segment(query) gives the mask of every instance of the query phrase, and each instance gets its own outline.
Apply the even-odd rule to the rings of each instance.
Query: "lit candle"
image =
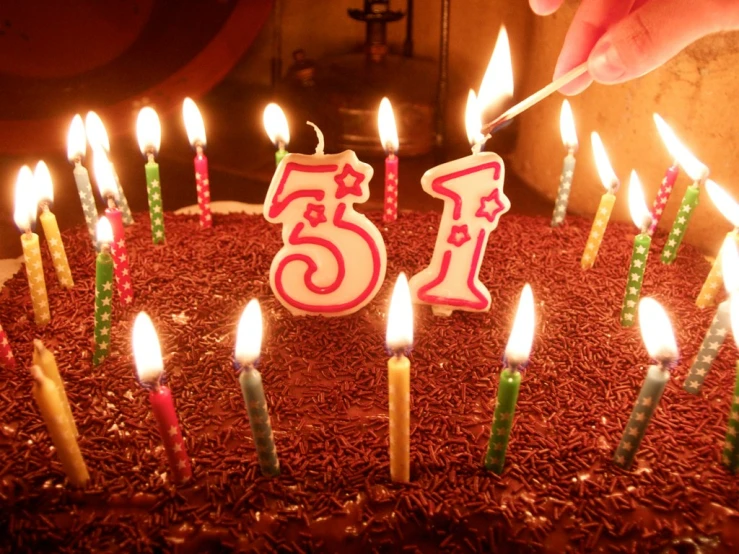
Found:
[[[706,181],[706,190],[713,203],[719,211],[733,226],[733,230],[727,233],[726,238],[730,239],[739,245],[739,204],[723,189],[710,179]],[[721,252],[719,252],[696,300],[696,306],[703,308],[713,304],[720,289],[723,278],[722,275]]]
[[[567,149],[567,154],[564,160],[562,173],[560,179],[554,211],[551,224],[553,227],[561,225],[565,219],[575,166],[576,161],[575,156],[578,146],[578,141],[572,111],[569,102],[565,99],[563,102],[560,114],[560,128],[562,140],[564,145]]]
[[[50,322],[50,310],[48,301],[38,237],[32,230],[36,218],[37,208],[33,198],[34,192],[33,174],[28,166],[22,166],[18,176],[15,192],[15,199],[14,220],[21,233],[21,241],[31,299],[34,313],[35,323],[40,327]]]
[[[656,118],[655,120],[663,140],[674,157],[693,182],[686,190],[671,230],[662,252],[661,258],[662,262],[668,264],[674,262],[677,256],[678,250],[687,229],[688,224],[699,201],[700,186],[705,183],[709,175],[709,169],[698,160],[692,154],[681,142],[668,126]]]
[[[34,380],[33,395],[40,411],[64,471],[68,479],[73,486],[82,487],[89,481],[89,474],[82,456],[69,419],[66,414],[55,383],[50,378],[46,376],[41,368],[35,365],[31,369],[31,374]]]
[[[646,205],[640,181],[635,171],[632,170],[629,186],[628,197],[630,214],[640,233],[635,236],[630,266],[628,271],[625,295],[621,315],[621,324],[625,327],[634,326],[635,318],[651,243],[651,236],[647,233],[651,222],[650,213]]]
[[[523,370],[528,361],[533,340],[535,316],[533,295],[530,285],[526,284],[523,288],[507,345],[505,351],[504,368],[500,375],[497,399],[488,447],[484,462],[485,468],[498,474],[502,473],[510,434],[512,427]]]
[[[386,339],[387,347],[393,354],[388,361],[389,413],[389,453],[391,478],[393,482],[410,482],[410,361],[405,355],[413,344],[413,311],[408,282],[405,275],[400,273],[394,287],[387,316],[387,328]]]
[[[133,352],[138,378],[143,387],[149,390],[149,399],[151,404],[153,416],[157,423],[174,482],[179,484],[187,481],[192,475],[191,465],[186,449],[175,410],[174,402],[170,389],[163,384],[163,376],[164,372],[162,354],[156,331],[150,318],[145,312],[140,312],[135,319],[133,329]]]
[[[91,111],[86,114],[85,124],[88,142],[93,150],[102,149],[106,156],[106,159],[110,159],[110,143],[108,135],[104,125],[99,116],[95,112]],[[111,160],[110,163],[112,172],[117,190],[116,196],[118,205],[122,215],[122,223],[127,226],[133,224],[134,222],[130,208],[119,178]]]
[[[369,183],[373,174],[372,167],[360,161],[351,149],[338,154],[324,154],[323,134],[310,121],[319,137],[315,155],[287,154],[278,167],[272,179],[264,204],[264,216],[268,222],[282,224],[283,246],[274,257],[270,271],[270,286],[277,299],[294,315],[317,315],[336,316],[354,313],[372,300],[379,290],[385,277],[387,258],[383,236],[372,222],[354,209],[354,203],[365,203],[369,198]]]
[[[597,254],[608,224],[615,201],[615,195],[619,187],[620,183],[613,170],[598,133],[594,132],[590,135],[596,164],[600,179],[606,190],[602,197],[594,219],[581,261],[582,270],[593,268]]]
[[[34,172],[34,185],[37,203],[41,210],[40,219],[51,255],[53,264],[60,284],[64,288],[73,288],[74,283],[55,215],[50,211],[50,206],[53,202],[53,185],[49,170],[45,162],[39,160]]]
[[[260,354],[262,339],[262,318],[259,302],[255,299],[251,299],[247,305],[238,324],[234,358],[234,366],[239,374],[239,381],[247,410],[260,468],[263,474],[269,476],[276,476],[280,473],[279,465],[261,374],[255,367]]]
[[[383,222],[391,222],[397,220],[398,210],[398,191],[399,175],[398,171],[399,161],[397,154],[399,142],[396,124],[391,104],[387,98],[382,98],[378,114],[378,124],[381,144],[386,153],[385,164],[385,176]]]
[[[183,116],[189,141],[195,150],[194,165],[201,228],[212,228],[212,217],[210,205],[210,188],[209,183],[208,160],[203,151],[206,145],[206,137],[203,119],[197,106],[191,98],[185,98],[183,105]]]
[[[614,464],[629,470],[652,416],[655,412],[670,376],[670,372],[677,360],[678,350],[669,318],[661,305],[652,298],[643,298],[639,304],[638,317],[643,340],[650,357],[658,363],[649,367],[646,377],[614,457]]]
[[[739,361],[737,361],[736,366],[737,373],[734,390],[731,399],[731,405],[728,419],[726,439],[722,454],[722,461],[728,468],[735,472],[739,470]],[[739,345],[739,295],[735,294],[730,301],[731,325],[735,342]]]
[[[107,218],[104,216],[99,219],[97,226],[97,240],[100,245],[100,252],[96,259],[95,321],[94,333],[95,347],[93,358],[93,364],[98,365],[106,358],[109,352],[111,337],[113,281],[113,272],[114,262],[110,252],[110,245],[113,241],[113,230]]]
[[[154,244],[163,244],[165,239],[159,166],[155,160],[155,156],[158,152],[161,140],[161,125],[157,114],[153,108],[145,107],[140,110],[137,121],[137,137],[142,154],[148,158],[145,168],[152,238]]]
[[[500,156],[492,152],[480,152],[487,137],[481,134],[483,108],[504,101],[513,95],[513,80],[509,44],[505,27],[501,29],[477,99],[474,94],[469,94],[465,120],[473,154],[435,167],[424,173],[421,182],[423,188],[430,196],[444,200],[444,205],[430,264],[409,280],[413,302],[431,304],[434,315],[449,316],[454,310],[485,311],[490,309],[491,299],[489,291],[480,281],[479,273],[490,234],[496,229],[501,216],[510,209],[510,202],[503,192],[504,176],[504,164]]]
[[[87,169],[82,164],[82,159],[84,158],[86,150],[86,141],[85,128],[81,117],[78,113],[73,119],[68,134],[68,160],[74,164],[73,174],[80,199],[89,235],[94,248],[97,248],[95,233],[95,228],[97,221],[97,210]]]
[[[9,340],[7,334],[0,324],[0,365],[2,365],[8,369],[13,369],[15,366],[15,360]]]
[[[35,339],[33,342],[34,347],[33,354],[33,365],[40,367],[46,377],[50,379],[54,384],[57,390],[62,406],[63,412],[68,419],[70,427],[75,437],[79,435],[68,398],[65,389],[55,358],[51,351],[45,348],[41,340]]]
[[[663,214],[676,180],[679,173],[679,167],[677,159],[677,153],[670,150],[675,141],[671,138],[675,136],[672,130],[658,114],[654,113],[653,117],[659,133],[668,149],[673,159],[672,165],[668,168],[662,181],[651,212],[652,220],[648,232],[650,236],[654,233]]]
[[[694,359],[684,383],[684,388],[687,392],[698,394],[724,342],[730,326],[730,304],[728,299],[720,303],[699,350]],[[722,245],[720,255],[724,285],[729,296],[739,296],[739,254],[737,250],[737,244],[733,237],[727,236]]]
[[[113,258],[116,283],[120,302],[125,307],[133,303],[133,288],[121,212],[117,204],[117,191],[112,166],[108,161],[105,153],[98,149],[94,154],[94,171],[101,197],[107,202],[107,207],[105,214],[112,228],[113,238],[111,245],[111,251]]]
[[[288,154],[286,148],[290,140],[290,136],[288,124],[284,113],[280,107],[274,103],[270,103],[265,108],[263,114],[263,121],[265,129],[272,143],[276,146],[277,150],[275,154],[275,165],[279,166],[284,157]]]

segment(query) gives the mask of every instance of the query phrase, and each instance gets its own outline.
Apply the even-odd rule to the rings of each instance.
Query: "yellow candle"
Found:
[[[696,300],[696,305],[701,308],[705,308],[714,303],[717,295],[721,289],[723,284],[723,276],[721,260],[721,252],[720,250],[706,279]],[[739,233],[736,229],[726,234],[726,239],[732,239],[739,247]]]
[[[66,288],[72,288],[74,284],[61,236],[55,215],[49,210],[48,205],[44,207],[39,218],[41,222],[56,272],[60,285]]]
[[[395,353],[388,362],[389,408],[389,451],[391,479],[395,482],[408,482],[410,478],[410,362],[403,352],[411,346],[413,339],[413,319],[411,299],[406,277],[401,272],[395,285],[388,312],[387,335],[386,341],[389,349]]]
[[[21,236],[21,240],[29,287],[30,294],[34,311],[35,323],[40,326],[48,324],[50,320],[50,313],[39,245],[39,238],[37,234],[28,231]]]
[[[57,388],[64,410],[67,415],[75,437],[79,436],[65,389],[55,358],[51,352],[43,344],[40,340],[34,339],[33,364],[40,367],[46,377],[52,380]]]
[[[89,480],[89,474],[62,403],[55,383],[45,375],[42,369],[36,365],[31,368],[31,373],[34,380],[33,395],[43,418],[62,465],[64,471],[71,484],[75,486],[84,486]]]

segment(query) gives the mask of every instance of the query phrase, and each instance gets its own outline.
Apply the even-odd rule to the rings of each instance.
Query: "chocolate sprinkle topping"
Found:
[[[267,279],[272,258],[281,246],[280,229],[255,215],[215,215],[213,228],[201,230],[196,216],[165,215],[167,245],[152,245],[147,214],[126,230],[135,294],[135,305],[123,311],[116,302],[111,355],[93,369],[94,255],[84,226],[63,233],[75,285],[70,291],[58,285],[47,249],[43,252],[52,319],[48,327],[35,327],[25,275],[19,272],[0,292],[0,320],[15,348],[17,368],[4,371],[0,391],[0,549],[13,552],[150,551],[194,552],[219,549],[262,552],[430,551],[563,552],[736,552],[739,547],[739,479],[719,463],[735,374],[736,347],[727,340],[699,396],[688,395],[681,385],[715,309],[698,310],[694,302],[710,266],[695,249],[684,245],[675,264],[663,265],[658,256],[666,236],[655,236],[642,292],[661,301],[672,318],[682,356],[648,429],[631,472],[617,468],[610,462],[650,362],[637,327],[622,329],[619,318],[634,232],[631,226],[610,224],[593,270],[581,271],[579,262],[591,221],[574,217],[556,230],[546,220],[506,214],[490,239],[480,277],[493,297],[491,312],[435,318],[428,307],[416,307],[416,341],[412,354],[411,484],[401,485],[389,481],[385,317],[392,284],[400,270],[412,275],[429,263],[439,214],[401,213],[397,223],[383,224],[379,213],[370,216],[386,238],[389,275],[378,297],[359,313],[343,318],[293,318],[272,296]],[[143,308],[154,318],[165,358],[166,382],[171,387],[195,474],[187,486],[173,486],[146,394],[135,378],[130,341],[134,315]],[[503,354],[520,289],[529,281],[535,295],[538,325],[531,360],[522,382],[504,473],[500,477],[482,468]],[[237,320],[250,297],[259,298],[265,317],[265,342],[260,365],[282,470],[279,478],[262,478],[232,358]],[[32,397],[30,368],[33,338],[40,338],[57,358],[81,436],[80,446],[93,480],[83,491],[68,486]]]

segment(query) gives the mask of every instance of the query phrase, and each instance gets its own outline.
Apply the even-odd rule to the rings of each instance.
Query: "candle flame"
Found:
[[[506,28],[502,25],[488,66],[482,80],[477,96],[477,101],[481,116],[494,112],[500,113],[504,104],[513,97],[513,80],[511,54]]]
[[[283,110],[276,103],[270,103],[265,107],[263,115],[263,121],[265,129],[269,137],[271,142],[277,146],[281,143],[286,146],[290,140],[290,136],[288,124]]]
[[[29,166],[23,165],[20,170],[17,178],[15,190],[14,222],[21,232],[30,231],[36,220],[37,205],[34,201],[34,176]]]
[[[578,140],[572,110],[569,101],[565,99],[562,104],[560,115],[560,130],[563,143],[566,148],[574,150],[578,148]]]
[[[158,383],[163,373],[163,362],[161,349],[157,334],[150,317],[144,312],[140,312],[136,316],[133,327],[133,336],[132,341],[134,360],[139,381],[143,384],[150,385],[154,385]]]
[[[678,350],[670,319],[661,304],[655,300],[647,297],[640,300],[638,311],[639,323],[644,344],[651,358],[662,363],[672,363],[678,358]]]
[[[113,232],[112,227],[107,217],[103,216],[98,219],[96,226],[96,236],[98,243],[103,244],[109,244],[113,242]]]
[[[92,149],[98,148],[102,148],[108,155],[110,151],[110,144],[108,135],[105,127],[101,119],[95,111],[89,111],[86,116],[85,123],[88,141]]]
[[[146,106],[139,111],[136,128],[138,141],[141,152],[145,155],[150,154],[157,154],[160,147],[162,130],[159,118],[156,112],[153,108]]]
[[[34,188],[37,205],[44,203],[53,203],[54,196],[52,179],[47,164],[43,161],[38,161],[34,171]]]
[[[386,342],[388,347],[392,350],[402,350],[407,348],[413,344],[413,311],[410,291],[407,279],[404,273],[401,272],[398,277],[394,286],[387,317],[387,323]]]
[[[183,116],[188,137],[190,144],[194,147],[199,145],[204,148],[206,145],[206,137],[203,119],[201,114],[196,104],[191,98],[187,97],[183,102]]]
[[[378,113],[378,125],[381,144],[386,151],[393,152],[397,152],[399,146],[399,142],[397,128],[392,106],[388,98],[384,97],[381,101]]]
[[[735,228],[739,226],[739,205],[734,198],[721,187],[709,178],[706,182],[706,190],[713,203],[719,211]]]
[[[533,341],[535,321],[534,301],[531,287],[528,283],[524,286],[520,296],[518,306],[507,345],[505,351],[505,358],[510,365],[515,366],[521,365],[526,363],[529,357]]]
[[[642,230],[649,226],[651,222],[651,214],[646,204],[641,183],[636,172],[633,169],[630,176],[628,195],[628,201],[629,209],[632,220],[637,227]]]
[[[618,186],[619,182],[610,162],[600,137],[597,132],[591,132],[591,140],[596,166],[601,182],[606,189],[614,191]]]
[[[79,158],[80,159],[84,157],[86,150],[86,136],[84,123],[80,115],[76,114],[73,118],[68,133],[67,150],[68,160],[73,163]]]
[[[474,91],[470,89],[468,93],[468,98],[465,113],[465,126],[469,144],[474,147],[483,143],[485,139],[481,132],[482,126],[482,117],[477,98]]]
[[[698,181],[705,178],[708,174],[708,168],[691,153],[678,138],[671,128],[658,114],[654,113],[653,117],[659,133],[672,158],[677,161],[693,181]]]
[[[248,366],[252,365],[256,362],[260,355],[263,332],[263,327],[262,316],[259,302],[255,299],[251,299],[242,313],[237,329],[237,334],[235,348],[235,359],[237,363],[243,366]]]
[[[730,295],[734,295],[739,289],[739,253],[734,236],[728,235],[724,239],[720,253],[721,267],[725,289]]]
[[[118,198],[118,190],[112,166],[106,154],[102,148],[97,147],[93,149],[93,171],[101,197],[105,199],[112,196],[116,201]]]
[[[735,294],[730,297],[730,317],[732,333],[735,342],[739,347],[739,295]]]

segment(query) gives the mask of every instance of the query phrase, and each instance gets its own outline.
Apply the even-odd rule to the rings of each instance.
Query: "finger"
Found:
[[[538,15],[543,16],[549,15],[556,11],[563,4],[564,0],[529,0],[530,6],[532,10]]]
[[[642,75],[661,65],[674,56],[682,49],[702,36],[739,24],[739,2],[679,0],[654,0],[646,3],[609,29],[598,41],[589,58],[589,72],[596,81],[607,83],[619,83]]]
[[[587,60],[594,46],[610,26],[627,15],[632,6],[634,0],[617,0],[613,1],[593,0],[584,0],[577,11],[568,31],[554,73],[555,79]],[[592,81],[591,77],[586,74],[559,90],[566,94],[577,94],[586,88]]]

